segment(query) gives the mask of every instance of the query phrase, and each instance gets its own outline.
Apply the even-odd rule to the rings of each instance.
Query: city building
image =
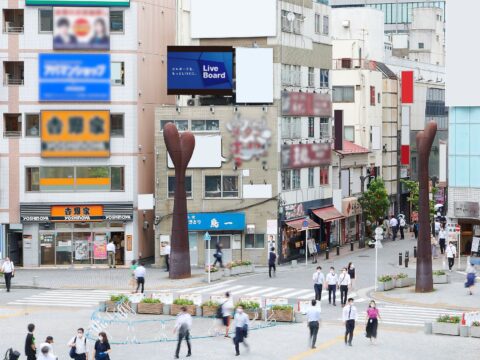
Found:
[[[1,247],[2,255],[9,255],[16,264],[26,266],[48,266],[107,264],[106,244],[110,239],[115,242],[117,264],[121,265],[133,259],[154,257],[153,231],[154,215],[151,207],[142,205],[144,210],[139,210],[139,195],[154,195],[154,106],[175,101],[166,95],[165,68],[166,45],[174,42],[175,1],[138,1],[120,0],[113,2],[94,0],[87,2],[91,8],[74,6],[86,5],[84,1],[52,1],[42,0],[10,1],[2,0],[3,31],[0,35],[2,74],[0,97],[3,116],[0,144],[1,168],[0,197]]]

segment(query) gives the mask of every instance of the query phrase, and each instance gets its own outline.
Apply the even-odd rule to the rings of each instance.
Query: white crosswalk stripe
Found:
[[[21,299],[16,300],[8,303],[9,305],[26,306],[45,306],[68,307],[91,308],[97,306],[101,300],[102,301],[108,300],[112,294],[118,293],[117,291],[99,290],[51,290],[43,292]]]

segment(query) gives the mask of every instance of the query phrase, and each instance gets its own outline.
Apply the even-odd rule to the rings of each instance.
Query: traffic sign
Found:
[[[307,230],[309,225],[308,221],[309,220],[305,219],[302,224],[302,228],[303,230]]]
[[[204,240],[206,241],[210,241],[211,239],[211,237],[209,233],[207,231],[204,236]]]

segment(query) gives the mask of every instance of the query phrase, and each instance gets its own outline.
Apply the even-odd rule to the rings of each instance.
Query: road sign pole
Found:
[[[208,241],[207,253],[207,257],[208,275],[208,283],[212,282],[211,281],[211,263],[210,248],[211,238],[208,232],[206,232],[204,236],[204,240],[207,241]]]
[[[374,286],[375,292],[377,291],[377,287],[378,271],[378,247],[376,243],[375,246],[375,279]]]
[[[305,231],[305,235],[306,239],[305,244],[305,264],[307,268],[308,266],[308,257],[307,253],[308,247],[308,227]]]

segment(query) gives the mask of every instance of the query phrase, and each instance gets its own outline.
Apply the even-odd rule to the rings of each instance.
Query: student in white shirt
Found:
[[[171,247],[169,243],[167,243],[164,249],[165,258],[166,264],[166,272],[169,272],[170,268],[170,259]]]
[[[321,266],[316,267],[316,272],[314,272],[312,278],[314,285],[315,296],[315,300],[320,301],[321,301],[321,299],[322,287],[325,282],[325,277],[323,273],[321,271]]]
[[[346,268],[343,268],[341,273],[339,277],[339,283],[341,298],[341,302],[342,306],[345,306],[347,301],[347,297],[348,291],[351,285],[351,279],[349,274],[348,273]]]
[[[88,353],[87,340],[85,336],[84,335],[84,329],[80,327],[77,331],[77,335],[71,339],[68,345],[71,348],[75,348],[75,360],[88,360]]]
[[[248,331],[249,320],[248,315],[244,313],[242,306],[238,306],[234,317],[235,333],[234,342],[235,346],[236,356],[240,356],[239,345],[241,342],[248,350],[249,348],[248,344],[246,343],[245,338],[247,337]]]
[[[357,320],[357,310],[355,306],[353,304],[353,298],[349,298],[348,301],[348,305],[347,305],[343,308],[343,312],[342,316],[344,324],[345,324],[346,330],[344,340],[345,338],[345,345],[347,345],[352,346],[352,342],[355,325],[355,321]]]
[[[400,235],[400,239],[403,240],[404,238],[404,229],[406,225],[406,222],[403,216],[401,217],[400,217],[399,221]]]
[[[312,349],[314,349],[316,341],[319,328],[320,316],[320,310],[316,305],[316,300],[312,300],[311,305],[311,306],[307,311],[307,326],[309,327],[310,333],[310,341],[309,343]]]
[[[191,353],[190,332],[192,324],[192,319],[191,315],[187,312],[187,308],[182,306],[181,311],[177,317],[176,324],[174,329],[174,333],[178,332],[178,339],[175,357],[177,360],[179,357],[180,348],[183,340],[185,338],[187,345],[188,350],[187,357],[189,357],[192,355]]]
[[[107,250],[108,262],[109,268],[116,268],[116,260],[115,258],[116,248],[114,243],[113,240],[109,240],[111,241],[107,244]]]
[[[225,327],[226,331],[225,332],[225,337],[227,338],[231,337],[229,335],[230,323],[233,310],[234,306],[229,292],[226,292],[225,295],[226,299],[221,305],[222,318],[222,322]]]
[[[7,292],[10,292],[11,284],[11,280],[13,276],[14,278],[14,273],[15,271],[13,262],[11,261],[9,257],[6,257],[2,265],[1,270],[4,274],[5,281]]]
[[[396,239],[398,228],[398,221],[392,214],[389,224],[392,231],[392,241],[395,241]]]
[[[141,293],[144,293],[144,291],[145,278],[146,272],[145,265],[142,261],[139,266],[134,270],[134,274],[137,281],[137,284],[136,293],[138,293],[138,291],[141,285]]]
[[[57,359],[50,351],[50,347],[46,345],[48,344],[43,344],[43,345],[40,349],[39,355],[37,359],[38,360],[57,360]]]
[[[449,242],[449,244],[446,249],[446,254],[448,262],[449,270],[451,272],[454,265],[454,261],[457,254],[456,253],[456,249],[455,244],[454,246],[452,242]]]
[[[442,225],[438,236],[439,236],[439,240],[440,250],[442,255],[445,253],[446,245],[447,231],[446,233],[445,227],[446,226]]]
[[[329,304],[332,304],[332,295],[333,297],[333,305],[336,306],[336,291],[338,284],[338,277],[335,271],[334,267],[331,267],[329,272],[326,277],[326,283],[328,287],[328,290]]]

